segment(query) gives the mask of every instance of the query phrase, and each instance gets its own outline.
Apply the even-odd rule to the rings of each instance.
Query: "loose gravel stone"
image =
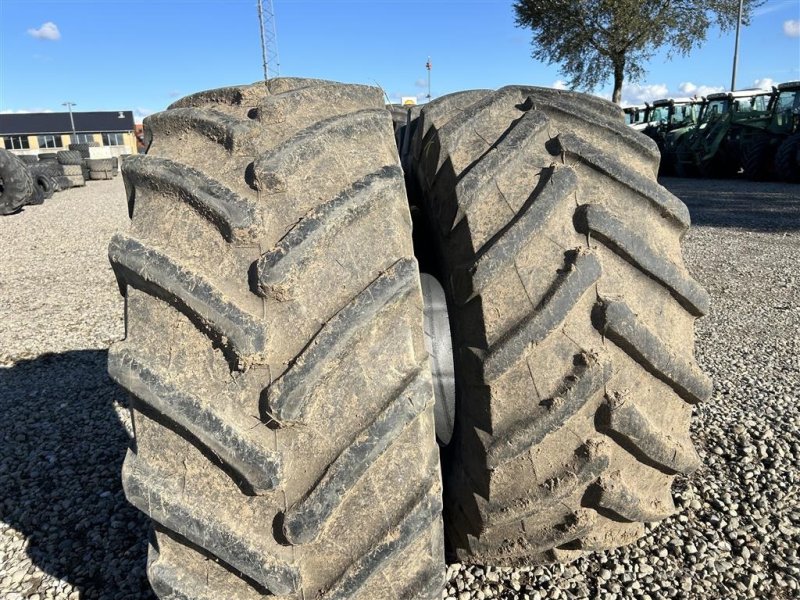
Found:
[[[716,383],[713,398],[695,408],[692,435],[705,465],[693,476],[679,478],[673,490],[678,514],[658,526],[647,526],[644,539],[618,550],[590,554],[570,565],[536,565],[514,569],[450,564],[442,599],[697,599],[797,598],[800,581],[800,332],[800,185],[669,179],[664,183],[689,205],[695,225],[683,240],[688,268],[713,296],[712,314],[697,323],[697,361]],[[126,396],[106,376],[106,348],[124,335],[123,304],[105,253],[113,231],[127,228],[127,211],[121,177],[61,192],[42,205],[26,207],[23,212],[0,220],[0,399],[0,598],[11,600],[153,599],[145,573],[149,521],[125,501],[118,476],[131,434]]]
[[[3,259],[0,266],[0,477],[0,599],[154,599],[145,575],[149,521],[124,501],[120,480],[121,463],[131,435],[126,397],[106,375],[106,359],[108,344],[124,336],[123,303],[107,259],[107,244],[114,231],[127,227],[127,209],[121,177],[58,193],[42,205],[26,207],[21,213],[0,218],[0,241]]]

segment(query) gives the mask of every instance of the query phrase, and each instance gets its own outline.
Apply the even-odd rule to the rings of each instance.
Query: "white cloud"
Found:
[[[658,99],[669,97],[669,87],[665,84],[647,84],[643,85],[635,84],[623,85],[622,94],[622,103],[626,105],[634,105],[652,101]]]
[[[55,112],[51,109],[33,108],[35,109],[4,109],[0,110],[0,114],[17,114],[40,113],[50,113]]]
[[[550,87],[554,89],[560,90],[564,90],[568,89],[566,82],[560,79],[552,83]]]
[[[800,20],[788,20],[783,22],[783,30],[784,34],[790,37],[800,37]]]
[[[679,89],[684,95],[695,96],[705,96],[709,94],[721,92],[725,90],[724,86],[697,85],[692,82],[683,82],[679,85]]]
[[[136,124],[141,124],[144,118],[152,114],[157,111],[146,108],[136,108],[133,110],[134,120]]]
[[[764,89],[771,89],[775,85],[775,81],[771,78],[766,77],[760,79],[754,80],[754,87]]]
[[[420,78],[415,81],[415,86],[419,88],[427,88],[427,79],[425,78]]]
[[[56,24],[50,21],[43,24],[39,29],[31,28],[26,31],[31,36],[37,39],[55,41],[59,40],[61,38],[61,34]]]

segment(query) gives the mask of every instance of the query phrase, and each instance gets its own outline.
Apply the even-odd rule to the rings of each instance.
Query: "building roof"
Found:
[[[68,111],[57,113],[36,113],[0,114],[0,135],[26,135],[72,133],[72,127]],[[103,111],[101,112],[72,112],[76,133],[128,132],[134,130],[134,120],[132,111]]]

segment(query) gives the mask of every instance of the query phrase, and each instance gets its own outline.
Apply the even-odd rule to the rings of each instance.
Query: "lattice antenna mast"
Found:
[[[275,14],[272,0],[258,0],[258,11],[261,41],[264,76],[265,81],[280,75],[280,66],[277,39],[277,32]]]
[[[426,63],[427,75],[427,98],[429,102],[432,98],[431,91],[431,74],[432,66],[431,57],[429,56]]]

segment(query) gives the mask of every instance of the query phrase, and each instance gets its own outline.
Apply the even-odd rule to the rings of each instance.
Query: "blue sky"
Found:
[[[262,70],[255,0],[0,0],[0,112],[62,110],[63,101],[76,102],[75,110],[134,110],[137,118],[165,108],[174,98],[204,89],[259,80]],[[530,33],[515,26],[511,0],[274,0],[282,75],[304,76],[381,85],[394,102],[401,96],[426,95],[426,58],[432,56],[432,92],[434,97],[462,89],[499,87],[513,82],[556,87],[562,79],[557,66],[548,66],[530,59]],[[768,0],[742,34],[737,87],[800,79],[800,3],[796,0]],[[730,84],[733,35],[711,31],[706,43],[687,58],[666,59],[665,51],[653,57],[645,79],[625,87],[623,99],[630,103],[667,96],[727,89]],[[609,86],[595,92],[611,95]]]

